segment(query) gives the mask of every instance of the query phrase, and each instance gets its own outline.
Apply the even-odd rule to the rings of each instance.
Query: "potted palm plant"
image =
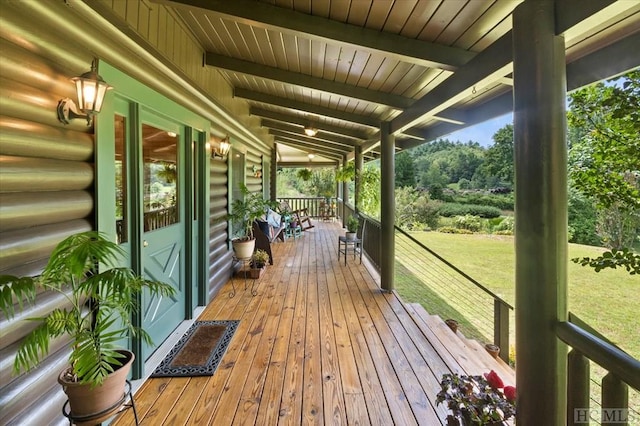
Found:
[[[253,233],[253,222],[265,215],[268,208],[273,207],[271,202],[264,199],[260,193],[251,193],[245,185],[241,185],[242,199],[237,199],[232,202],[231,211],[224,219],[232,222],[232,228],[235,232],[235,236],[232,240],[233,248],[237,259],[250,259],[255,248],[255,239]]]
[[[19,301],[18,308],[22,308],[24,300],[33,303],[39,290],[43,289],[64,294],[68,302],[67,306],[55,309],[46,316],[32,319],[39,325],[24,338],[17,352],[14,363],[14,374],[31,369],[48,353],[51,340],[67,334],[71,339],[70,366],[61,372],[58,379],[69,399],[70,418],[86,418],[98,423],[110,416],[109,408],[117,409],[124,393],[126,379],[134,357],[133,353],[118,346],[121,341],[131,336],[138,336],[151,344],[150,336],[142,329],[131,324],[132,314],[138,307],[138,296],[143,291],[153,296],[172,296],[175,291],[170,285],[145,279],[137,275],[129,268],[111,267],[123,254],[122,249],[99,232],[89,231],[69,236],[57,245],[41,275],[36,277],[0,276],[0,308],[7,317],[13,317],[15,310],[14,299]]]

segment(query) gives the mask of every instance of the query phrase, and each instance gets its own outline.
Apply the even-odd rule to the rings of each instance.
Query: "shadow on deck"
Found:
[[[273,244],[275,265],[269,267],[256,286],[256,297],[239,280],[235,297],[229,297],[232,283],[227,283],[201,314],[199,320],[240,320],[239,327],[215,374],[210,377],[176,378],[155,378],[146,380],[134,396],[141,423],[157,425],[294,424],[325,424],[432,425],[443,424],[447,413],[443,405],[436,407],[435,400],[442,374],[449,372],[480,374],[493,369],[499,372],[507,384],[513,384],[513,372],[489,356],[479,345],[453,334],[438,317],[430,316],[418,304],[405,305],[395,293],[380,292],[377,273],[349,257],[347,266],[337,258],[338,237],[342,231],[337,223],[315,221],[316,226],[299,238]],[[117,425],[134,424],[130,409],[113,423]]]

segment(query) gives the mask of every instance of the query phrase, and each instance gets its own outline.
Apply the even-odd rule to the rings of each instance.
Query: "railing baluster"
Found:
[[[613,373],[608,373],[602,380],[602,391],[601,402],[602,410],[602,426],[614,425],[617,426],[623,425],[624,426],[628,424],[628,385],[623,382]]]
[[[590,374],[590,367],[589,360],[579,351],[572,349],[568,355],[568,367],[567,398],[567,420],[569,425],[583,425],[589,420]]]
[[[509,362],[509,306],[500,299],[494,299],[494,344],[500,348],[500,352],[499,354],[500,358],[508,364]]]

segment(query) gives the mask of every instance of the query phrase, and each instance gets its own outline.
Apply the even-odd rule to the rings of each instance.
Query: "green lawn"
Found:
[[[637,359],[640,359],[640,323],[638,319],[640,311],[640,278],[629,274],[623,270],[604,270],[598,273],[589,268],[570,262],[568,267],[569,297],[569,309],[590,325]],[[418,240],[510,303],[515,304],[514,267],[514,237],[482,234],[465,235],[434,232],[418,232],[410,234]],[[569,244],[569,258],[596,255],[601,249],[588,246]]]

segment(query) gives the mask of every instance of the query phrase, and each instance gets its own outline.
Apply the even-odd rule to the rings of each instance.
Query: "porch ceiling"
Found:
[[[338,160],[344,155],[352,156],[355,145],[361,145],[370,159],[379,157],[380,121],[390,121],[398,149],[406,149],[509,112],[512,108],[512,62],[511,13],[522,0],[405,0],[401,1],[357,0],[152,0],[173,8],[205,49],[205,64],[220,70],[234,88],[235,96],[247,100],[252,114],[261,117],[262,126],[268,128],[273,142]],[[640,66],[640,2],[621,0],[558,0],[556,32],[565,36],[567,56],[567,82],[569,90]],[[306,137],[302,131],[306,124],[319,130],[315,137]]]

